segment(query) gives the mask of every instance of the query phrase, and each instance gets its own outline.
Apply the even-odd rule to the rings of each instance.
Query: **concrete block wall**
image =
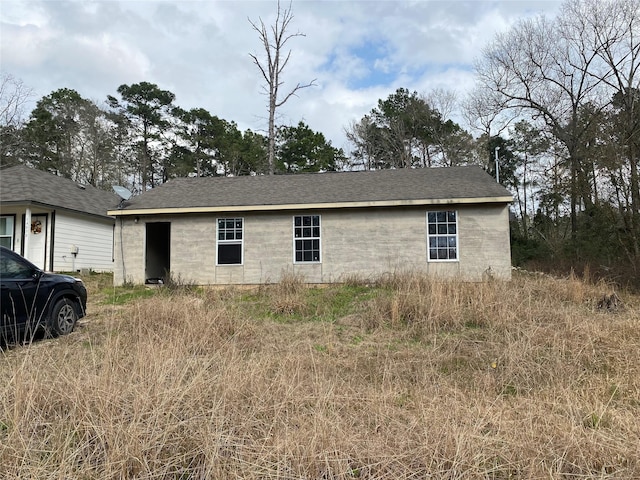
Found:
[[[489,269],[495,278],[509,279],[511,271],[508,214],[508,205],[437,206],[430,210],[455,209],[458,213],[458,242],[459,262],[427,262],[427,207],[397,208],[337,209],[311,211],[244,212],[221,215],[213,214],[189,214],[170,216],[139,217],[137,224],[126,217],[116,223],[115,271],[114,280],[118,285],[125,281],[144,283],[145,223],[149,221],[171,221],[170,260],[172,273],[187,281],[199,284],[256,284],[278,281],[286,272],[302,275],[309,283],[326,283],[338,281],[347,276],[373,277],[387,273],[415,271],[446,277],[459,277],[473,281],[485,279]],[[319,214],[321,218],[321,263],[294,263],[293,215]],[[243,265],[216,265],[216,227],[218,218],[244,218]],[[121,250],[120,237],[124,243]],[[122,252],[125,260],[123,269]]]
[[[145,280],[144,270],[145,268],[145,228],[144,223],[140,221],[136,222],[133,218],[125,217],[116,218],[116,225],[114,233],[114,285],[121,285],[126,283],[143,284]]]

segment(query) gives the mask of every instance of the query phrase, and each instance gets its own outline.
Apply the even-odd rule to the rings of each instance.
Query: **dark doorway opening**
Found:
[[[146,230],[145,269],[145,275],[146,283],[167,283],[170,270],[170,222],[158,222],[156,223],[146,223]]]

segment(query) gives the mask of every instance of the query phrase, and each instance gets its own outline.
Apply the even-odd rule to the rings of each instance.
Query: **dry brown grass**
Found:
[[[608,286],[522,274],[509,283],[436,282],[407,274],[367,286],[351,284],[306,290],[296,279],[252,291],[232,290],[160,294],[123,305],[92,305],[86,324],[69,337],[42,341],[0,354],[0,477],[32,479],[350,479],[359,478],[508,479],[640,478],[640,298],[618,291],[626,309],[611,314],[595,308]]]

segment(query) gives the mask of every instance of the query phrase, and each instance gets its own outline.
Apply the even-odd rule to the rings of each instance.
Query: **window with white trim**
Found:
[[[8,248],[13,250],[14,238],[14,216],[0,216],[0,245]]]
[[[321,261],[320,252],[320,242],[321,238],[320,227],[320,215],[299,215],[294,217],[294,259],[296,263],[306,263],[313,262],[317,263]]]
[[[217,265],[241,265],[243,260],[243,225],[244,223],[242,218],[219,218],[217,221]]]
[[[456,211],[449,210],[447,211],[439,211],[427,212],[428,246],[428,261],[458,261],[458,239],[457,216]]]

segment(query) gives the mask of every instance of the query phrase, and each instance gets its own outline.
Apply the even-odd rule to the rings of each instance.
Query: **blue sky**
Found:
[[[20,79],[34,91],[34,101],[60,88],[71,88],[100,104],[110,95],[115,95],[119,85],[148,81],[176,94],[176,103],[184,108],[200,107],[245,129],[263,131],[266,127],[266,98],[262,93],[263,80],[248,54],[262,55],[261,45],[248,20],[274,23],[276,0],[207,0],[68,1],[48,0],[2,0],[0,7],[0,71]],[[548,0],[456,1],[406,0],[389,1],[293,0],[292,7],[294,17],[289,32],[305,34],[290,38],[291,59],[284,72],[282,91],[315,79],[316,86],[302,90],[281,108],[278,123],[292,126],[303,120],[315,131],[321,131],[335,146],[349,150],[343,130],[400,87],[426,94],[436,89],[452,91],[461,101],[473,86],[473,61],[496,34],[512,27],[519,19],[538,14],[555,16],[561,2]]]

